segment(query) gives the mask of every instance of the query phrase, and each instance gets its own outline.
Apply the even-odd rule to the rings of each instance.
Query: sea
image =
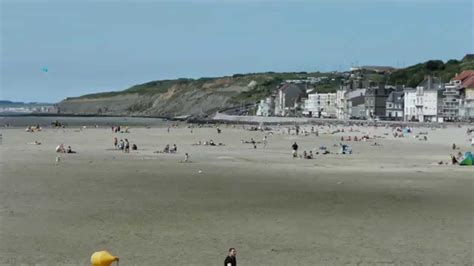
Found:
[[[146,126],[155,127],[166,126],[168,122],[167,120],[160,118],[136,117],[114,117],[80,116],[45,116],[14,115],[10,116],[0,116],[0,127],[23,127],[39,125],[42,127],[49,127],[53,122],[57,121],[63,124],[67,127],[85,126],[90,127],[101,126],[99,127],[108,126],[139,126],[148,127]]]

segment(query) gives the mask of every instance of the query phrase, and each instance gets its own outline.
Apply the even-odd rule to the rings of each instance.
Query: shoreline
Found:
[[[258,125],[262,124],[269,125],[322,125],[326,124],[337,125],[349,125],[386,126],[399,125],[403,126],[426,127],[462,126],[469,126],[474,125],[472,122],[423,122],[401,121],[387,121],[353,120],[355,119],[342,120],[330,118],[287,117],[273,117],[251,116],[241,116],[229,115],[217,113],[208,118],[203,118],[188,116],[165,117],[161,116],[125,115],[105,115],[83,114],[0,114],[0,118],[35,118],[39,117],[76,118],[117,118],[160,119],[165,121],[185,122],[189,124],[224,124],[247,125]]]

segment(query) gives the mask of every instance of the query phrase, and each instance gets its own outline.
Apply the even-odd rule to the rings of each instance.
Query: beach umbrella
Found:
[[[105,251],[99,251],[94,253],[93,253],[91,257],[91,262],[92,266],[107,266],[111,265],[114,261],[117,261],[117,266],[118,264],[119,258],[112,255],[109,252]]]

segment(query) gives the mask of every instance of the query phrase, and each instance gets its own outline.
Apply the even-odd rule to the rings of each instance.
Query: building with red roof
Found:
[[[449,116],[449,114],[453,115],[456,113],[458,118],[465,120],[470,120],[474,119],[474,70],[465,70],[451,79],[450,83],[446,84],[445,99],[446,115]],[[456,103],[454,98],[458,99],[458,102]],[[457,106],[457,110],[453,109]]]

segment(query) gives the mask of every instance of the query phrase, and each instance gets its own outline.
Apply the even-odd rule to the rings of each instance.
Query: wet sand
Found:
[[[37,133],[28,133],[21,129],[2,129],[0,190],[0,264],[88,265],[92,252],[104,249],[121,258],[120,265],[221,265],[229,247],[237,247],[238,265],[473,265],[474,168],[437,164],[439,160],[448,161],[453,141],[464,151],[471,150],[465,128],[418,129],[414,131],[428,131],[428,141],[419,141],[410,134],[405,138],[392,138],[390,129],[357,128],[386,138],[374,140],[384,146],[370,146],[374,142],[348,142],[355,153],[351,155],[317,155],[314,160],[291,159],[291,144],[297,140],[300,152],[326,145],[332,153],[340,150],[331,146],[340,142],[340,137],[350,133],[322,134],[318,137],[289,135],[278,132],[269,137],[267,149],[241,143],[241,139],[262,141],[263,133],[223,126],[221,135],[211,128],[173,129],[168,134],[165,128],[131,128],[130,134],[113,134],[109,128],[68,128],[64,130],[45,129]],[[113,149],[112,137],[125,138],[138,145],[139,150],[126,154]],[[78,154],[60,154],[61,160],[56,166],[54,149],[60,143],[71,146]],[[168,144],[179,146],[176,155],[152,153]],[[194,142],[209,140],[226,143],[225,147],[191,146]],[[180,163],[185,152],[189,152],[192,163]],[[27,145],[35,140],[43,145]]]

